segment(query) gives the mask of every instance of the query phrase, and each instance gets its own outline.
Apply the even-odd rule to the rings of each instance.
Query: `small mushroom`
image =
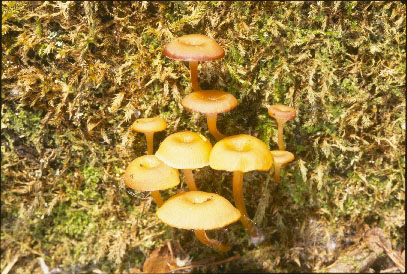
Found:
[[[243,194],[243,173],[248,171],[259,170],[266,171],[270,169],[273,163],[273,158],[266,144],[255,137],[244,134],[227,137],[216,143],[210,153],[209,162],[210,167],[216,170],[220,170],[233,171],[233,195],[236,206],[238,208],[242,215],[241,221],[251,236],[253,242],[260,238],[257,231],[249,217],[244,203]]]
[[[189,192],[182,192],[173,196],[164,203],[157,211],[157,215],[160,220],[168,225],[176,228],[193,230],[197,238],[204,244],[212,247],[219,251],[225,252],[231,249],[230,245],[218,241],[207,237],[205,230],[210,230],[222,228],[239,220],[241,216],[240,212],[227,200],[223,197],[217,194],[198,191],[191,191]]]
[[[142,118],[138,119],[132,124],[131,129],[137,132],[140,132],[145,134],[147,143],[147,149],[149,155],[153,154],[153,137],[155,132],[161,131],[166,129],[167,128],[167,124],[165,120],[158,116],[157,117],[149,118]]]
[[[294,160],[295,159],[294,154],[290,153],[292,152],[277,150],[272,150],[271,153],[273,157],[274,161],[274,179],[276,183],[279,183],[280,181],[280,169],[286,164]]]
[[[179,173],[177,169],[169,167],[153,155],[145,155],[140,157],[139,157],[130,162],[125,171],[124,178],[124,183],[131,188],[140,191],[151,191],[153,199],[158,206],[160,206],[164,203],[158,190],[163,190],[174,187],[179,184]]]
[[[278,142],[279,150],[285,150],[284,148],[283,135],[283,128],[286,121],[294,119],[296,115],[296,111],[295,109],[285,105],[279,104],[275,104],[277,105],[273,105],[268,108],[268,112],[270,116],[276,119],[278,126]]]
[[[200,90],[197,77],[197,73],[198,61],[207,61],[216,60],[221,58],[225,55],[224,51],[215,40],[205,35],[197,34],[192,34],[179,37],[167,44],[164,51],[164,55],[172,59],[184,61],[189,61],[191,76],[192,90]]]
[[[204,91],[199,91],[193,92],[185,97],[181,102],[184,107],[189,110],[206,114],[209,131],[218,141],[222,139],[227,136],[222,134],[217,130],[216,123],[218,113],[223,113],[229,111],[233,109],[237,106],[238,102],[235,97],[231,94],[223,91],[215,90],[206,90]]]
[[[201,168],[209,164],[209,154],[212,148],[212,146],[208,139],[197,133],[189,131],[184,132],[178,132],[170,135],[165,138],[155,154],[159,159],[171,167],[183,170],[188,187],[191,191],[197,189],[193,176],[192,169]]]

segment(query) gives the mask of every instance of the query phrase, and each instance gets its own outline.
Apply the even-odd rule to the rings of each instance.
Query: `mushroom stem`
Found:
[[[222,134],[217,130],[216,123],[217,117],[217,113],[208,113],[206,114],[208,127],[210,134],[215,137],[217,141],[218,141],[226,137],[226,136]]]
[[[158,206],[159,207],[161,207],[164,202],[163,201],[159,191],[158,190],[156,191],[152,191],[152,193],[151,194],[154,201]]]
[[[192,169],[183,169],[184,174],[186,182],[190,191],[196,191],[198,190],[195,183],[194,177],[192,171]]]
[[[232,247],[228,244],[225,244],[213,239],[208,238],[206,234],[205,230],[201,230],[195,229],[194,232],[199,241],[200,241],[204,244],[214,248],[215,249],[222,252],[226,252],[230,250],[231,248]]]
[[[192,90],[195,91],[201,90],[198,83],[198,74],[197,70],[198,66],[198,61],[191,61],[189,62],[191,78]]]
[[[280,150],[286,150],[284,149],[283,134],[283,129],[285,121],[286,120],[283,120],[277,119],[278,127],[278,145]]]
[[[281,165],[276,163],[274,163],[274,181],[277,183],[281,182],[280,181],[280,171]]]
[[[149,155],[152,155],[153,153],[153,140],[154,132],[145,132],[146,139],[147,143],[147,151]]]
[[[244,202],[243,195],[243,172],[241,171],[234,171],[233,174],[233,195],[236,206],[236,208],[240,211],[241,215],[241,219],[240,220],[248,232],[252,237],[256,237],[258,236],[256,230],[253,226],[253,223],[248,216]]]

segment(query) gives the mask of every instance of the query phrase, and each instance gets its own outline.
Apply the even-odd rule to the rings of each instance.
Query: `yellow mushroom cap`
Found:
[[[199,91],[193,92],[185,97],[181,102],[184,107],[189,110],[202,113],[221,113],[226,112],[236,107],[238,103],[237,99],[231,94],[227,92],[216,90],[207,90],[203,91]]]
[[[210,230],[224,227],[239,220],[242,214],[225,198],[217,194],[198,191],[191,191],[189,192],[181,192],[167,200],[157,211],[157,215],[160,220],[170,226],[183,229],[189,229]]]
[[[295,158],[294,154],[288,151],[276,150],[272,150],[271,153],[273,157],[274,162],[277,164],[285,164],[290,162],[294,160]]]
[[[273,158],[266,144],[257,138],[246,134],[237,135],[228,137],[221,140],[215,144],[210,154],[209,163],[210,167],[216,170],[237,171],[247,172],[254,170],[269,170],[273,163]]]
[[[127,186],[133,189],[140,191],[151,191],[162,190],[170,188],[178,185],[180,181],[179,177],[179,173],[177,169],[172,168],[166,165],[155,156],[153,155],[144,155],[133,160],[127,167],[125,171],[124,177],[124,181]]]
[[[200,168],[208,165],[209,158],[209,154],[212,148],[212,146],[208,139],[197,133],[189,131],[184,132],[178,132],[170,135],[164,139],[155,155],[162,161],[173,168],[182,169],[191,169]]]
[[[293,108],[285,105],[279,104],[275,104],[277,105],[273,105],[268,108],[268,112],[270,116],[276,119],[285,120],[285,121],[294,119],[296,115],[296,110]]]
[[[156,132],[164,130],[167,128],[167,124],[165,120],[158,116],[157,117],[149,118],[142,118],[138,119],[132,124],[131,129],[136,131],[145,133],[146,132]]]
[[[224,51],[215,40],[205,35],[197,34],[191,34],[179,37],[167,44],[164,51],[164,55],[172,59],[180,60],[185,61],[203,61],[216,60],[221,58],[225,55]]]

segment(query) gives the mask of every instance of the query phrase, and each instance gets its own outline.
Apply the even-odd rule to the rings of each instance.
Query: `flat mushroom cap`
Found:
[[[197,133],[189,131],[184,132],[177,132],[166,137],[160,145],[155,155],[162,161],[173,168],[182,169],[191,169],[200,168],[209,165],[209,154],[212,148],[212,146],[208,139]]]
[[[276,150],[272,150],[271,153],[273,157],[274,162],[278,164],[283,164],[288,163],[294,160],[295,158],[294,154],[288,151]]]
[[[167,200],[157,211],[157,215],[160,220],[170,226],[183,229],[189,229],[210,230],[224,227],[239,220],[242,214],[225,198],[217,194],[198,191],[191,191],[189,192],[181,192]]]
[[[142,118],[138,119],[132,124],[131,129],[135,131],[144,133],[147,132],[156,132],[164,130],[167,128],[167,124],[165,120],[158,116],[157,117],[149,118]]]
[[[246,172],[254,170],[269,170],[273,163],[273,158],[266,144],[257,138],[246,134],[237,135],[226,137],[215,144],[210,154],[209,163],[210,167],[215,170],[238,171]]]
[[[295,109],[285,105],[279,104],[275,104],[277,105],[273,105],[268,108],[268,112],[270,116],[275,118],[276,119],[284,120],[286,121],[294,119],[296,115],[296,111]]]
[[[216,90],[207,90],[203,91],[199,91],[193,92],[185,97],[181,102],[184,107],[189,110],[202,113],[222,113],[231,110],[237,106],[238,102],[236,98],[231,94],[227,92]]]
[[[197,34],[191,34],[179,37],[167,44],[164,51],[164,55],[172,59],[180,60],[185,61],[205,61],[216,60],[221,58],[225,55],[224,51],[215,40],[205,35]]]
[[[125,171],[124,177],[124,181],[127,186],[133,189],[140,191],[151,191],[162,190],[170,188],[178,185],[180,181],[179,177],[179,173],[177,169],[172,168],[166,165],[155,156],[153,155],[144,155],[133,160],[127,167]]]

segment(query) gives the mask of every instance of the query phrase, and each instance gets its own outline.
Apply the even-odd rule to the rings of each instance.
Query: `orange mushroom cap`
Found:
[[[177,132],[166,137],[161,144],[155,155],[163,162],[172,167],[179,169],[191,169],[200,168],[209,165],[209,154],[212,148],[212,146],[208,139],[197,133],[189,131],[184,132]]]
[[[173,196],[164,203],[157,211],[158,218],[166,224],[176,228],[187,229],[210,230],[224,227],[239,220],[242,214],[225,198],[217,194],[198,191],[191,191],[189,192],[182,192]]]
[[[237,171],[247,172],[254,170],[269,170],[273,163],[273,158],[266,144],[257,138],[246,134],[238,135],[227,137],[216,143],[210,153],[209,162],[210,167],[216,170]]]
[[[274,162],[277,164],[285,164],[290,162],[294,160],[295,158],[294,154],[288,151],[276,150],[272,150],[271,153],[273,157]]]
[[[132,124],[131,129],[136,131],[139,132],[145,133],[146,132],[156,132],[164,130],[167,128],[167,124],[165,120],[158,116],[157,117],[149,118],[142,118],[138,119]]]
[[[164,51],[164,55],[170,58],[178,60],[187,61],[205,61],[216,60],[221,58],[225,55],[224,51],[215,40],[205,35],[197,34],[192,34],[179,37],[167,44]]]
[[[204,91],[199,91],[193,92],[185,97],[181,102],[184,107],[189,110],[202,113],[221,113],[229,111],[233,109],[237,106],[238,102],[236,98],[231,94],[227,92],[216,90],[206,90]]]
[[[170,167],[166,165],[155,156],[153,155],[144,155],[133,160],[127,167],[125,171],[124,177],[124,181],[127,186],[133,189],[140,191],[154,191],[167,189],[175,186],[180,183],[179,174],[178,170]]]
[[[284,120],[286,121],[294,119],[296,115],[296,110],[293,108],[285,105],[279,104],[275,104],[277,105],[273,105],[268,108],[268,112],[270,116],[275,118],[276,119]]]

